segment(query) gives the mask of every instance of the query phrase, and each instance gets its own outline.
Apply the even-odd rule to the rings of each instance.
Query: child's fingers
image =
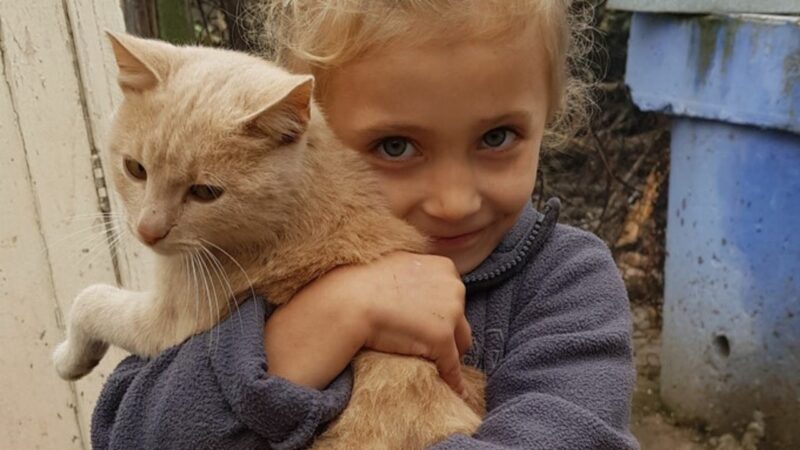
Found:
[[[455,331],[455,340],[459,357],[464,355],[470,348],[472,343],[471,328],[465,317],[462,316],[457,325]]]
[[[453,342],[449,351],[445,352],[441,357],[436,359],[436,364],[440,375],[448,385],[450,385],[453,390],[460,395],[464,395],[465,389],[461,373],[461,367],[458,349],[455,344],[455,342]]]

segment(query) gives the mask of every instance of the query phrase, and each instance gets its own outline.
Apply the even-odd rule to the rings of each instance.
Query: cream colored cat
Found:
[[[91,371],[111,344],[148,358],[214,326],[254,290],[276,304],[287,302],[302,286],[339,265],[366,263],[394,250],[424,252],[426,240],[409,225],[393,216],[384,204],[365,162],[336,141],[312,99],[313,78],[290,74],[268,62],[240,53],[206,48],[178,47],[124,35],[111,35],[124,100],[114,118],[110,139],[113,182],[126,208],[126,223],[134,234],[157,254],[157,282],[150,291],[136,292],[105,285],[92,285],[77,296],[70,312],[66,341],[57,347],[53,359],[60,377],[76,380]],[[440,378],[434,365],[421,359],[363,351],[354,360],[354,385],[349,406],[314,444],[314,448],[423,448],[455,432],[471,434],[479,425],[483,411],[483,377],[475,370],[463,369],[468,391],[467,403],[456,395]],[[191,283],[197,273],[197,257],[213,261],[231,283]],[[393,389],[383,388],[391,377]]]

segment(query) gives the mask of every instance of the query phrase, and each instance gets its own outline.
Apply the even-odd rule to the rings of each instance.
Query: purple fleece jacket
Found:
[[[454,435],[432,448],[436,449],[635,449],[639,446],[628,430],[630,398],[634,380],[628,303],[625,289],[606,245],[595,236],[571,227],[556,224],[560,204],[552,199],[542,214],[529,205],[495,251],[480,266],[463,278],[467,288],[466,314],[473,332],[473,346],[465,357],[466,363],[482,369],[487,375],[487,415],[475,436]],[[322,391],[302,387],[268,374],[262,338],[263,323],[273,308],[258,297],[242,304],[240,309],[216,327],[148,360],[132,356],[121,362],[106,382],[93,414],[92,433],[93,449],[253,449],[258,448],[295,449],[307,447],[316,435],[346,407],[353,382],[349,368]]]

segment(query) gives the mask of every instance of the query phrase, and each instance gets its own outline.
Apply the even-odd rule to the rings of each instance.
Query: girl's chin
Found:
[[[452,260],[460,275],[465,275],[473,270],[481,264],[485,260],[489,253],[483,252],[476,248],[471,248],[464,251],[452,252],[447,252],[433,251],[432,253],[437,255],[446,257]]]

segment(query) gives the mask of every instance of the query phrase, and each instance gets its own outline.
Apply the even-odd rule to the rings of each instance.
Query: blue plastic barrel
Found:
[[[626,77],[635,103],[642,109],[672,114],[672,154],[669,183],[662,349],[661,394],[664,401],[680,418],[702,421],[723,432],[748,423],[757,409],[765,415],[769,448],[800,449],[800,18],[783,16],[721,15],[688,16],[635,13],[632,23]]]

